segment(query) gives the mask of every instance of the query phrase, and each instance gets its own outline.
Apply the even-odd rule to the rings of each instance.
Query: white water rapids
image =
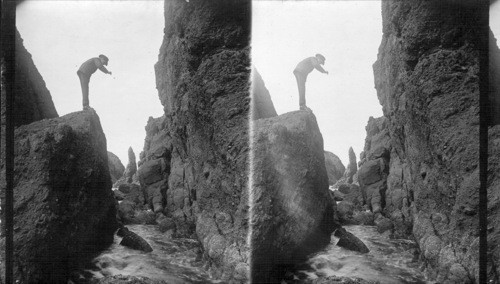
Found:
[[[311,256],[308,262],[304,265],[295,274],[299,279],[308,280],[331,275],[361,278],[386,284],[404,283],[411,284],[421,284],[428,283],[419,268],[419,264],[414,259],[416,245],[412,240],[391,239],[385,234],[379,234],[374,226],[345,226],[346,230],[352,233],[362,240],[371,251],[365,255],[336,246],[338,239],[332,235],[332,242],[321,251]],[[127,225],[129,229],[144,238],[153,247],[153,252],[147,253],[119,245],[121,238],[116,236],[113,245],[93,260],[95,268],[87,271],[87,278],[94,279],[112,275],[122,275],[141,276],[173,283],[223,283],[211,278],[203,267],[200,258],[200,244],[193,239],[173,239],[166,234],[159,231],[157,226],[149,225]]]
[[[385,284],[397,284],[401,283],[412,284],[419,284],[428,283],[419,268],[419,263],[415,261],[414,257],[417,247],[414,241],[403,239],[390,239],[387,234],[379,234],[374,226],[368,226],[352,225],[343,227],[362,240],[370,250],[368,254],[363,254],[344,249],[336,245],[338,239],[332,235],[331,243],[321,251],[311,256],[308,261],[305,267],[297,273],[301,279],[314,279],[323,276],[340,276],[361,278],[366,280],[375,281]]]

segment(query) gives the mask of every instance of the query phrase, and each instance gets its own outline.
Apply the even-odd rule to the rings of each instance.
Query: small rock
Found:
[[[333,190],[333,195],[334,201],[343,201],[344,199],[343,195],[340,191],[336,190],[334,192]]]
[[[344,228],[340,228],[335,231],[334,235],[340,239],[337,244],[339,246],[353,251],[357,251],[363,253],[368,253],[369,251],[368,247],[358,238],[351,233],[346,231]]]
[[[122,241],[119,244],[133,249],[140,250],[147,252],[149,252],[153,251],[153,250],[149,244],[141,237],[135,233],[126,229],[128,230],[122,230],[120,234],[124,234]]]
[[[394,226],[393,225],[392,221],[387,218],[382,216],[383,215],[379,215],[376,219],[375,222],[376,227],[377,225],[377,231],[380,233],[384,233],[385,231],[392,230]]]
[[[161,232],[165,232],[169,230],[175,230],[176,226],[175,223],[172,218],[168,218],[166,217],[162,214],[163,217],[159,217],[157,220],[158,226],[159,224],[159,229]]]

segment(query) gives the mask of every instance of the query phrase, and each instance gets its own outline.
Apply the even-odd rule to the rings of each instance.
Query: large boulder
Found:
[[[342,177],[345,172],[345,167],[339,157],[333,153],[326,151],[324,151],[325,160],[325,164],[327,172],[329,183],[329,185],[333,185]]]
[[[227,282],[248,282],[249,251],[246,243],[248,230],[248,197],[247,190],[248,174],[250,99],[250,52],[251,0],[190,1],[173,0],[165,2],[165,25],[163,42],[155,69],[158,94],[164,110],[164,116],[156,123],[151,122],[151,133],[156,133],[147,141],[141,163],[160,158],[165,159],[166,168],[160,189],[165,188],[163,213],[175,223],[176,235],[190,236],[194,234],[203,246],[203,260],[213,276]]]
[[[102,130],[99,118],[94,111],[79,111],[59,118],[47,119],[19,127],[15,132],[14,209],[14,278],[23,283],[66,283],[70,272],[81,263],[89,260],[93,255],[112,243],[114,231],[117,227],[115,202],[111,186],[105,135]]]
[[[252,107],[251,105],[252,120],[277,116],[277,112],[276,111],[270,95],[261,76],[254,66],[252,69]]]
[[[326,173],[323,149],[323,139],[318,127],[315,116],[311,113],[306,111],[296,111],[271,118],[254,121],[252,146],[253,154],[252,189],[253,203],[251,215],[252,229],[251,241],[252,279],[258,283],[273,281],[276,272],[283,266],[291,266],[305,259],[307,255],[329,243],[331,234],[335,228],[333,221],[333,208],[328,187],[328,178]]]
[[[125,167],[117,156],[111,152],[108,151],[108,164],[112,181],[113,184],[119,179],[122,177],[125,170]]]
[[[383,109],[391,144],[389,171],[387,181],[385,216],[395,223],[407,222],[411,224],[410,231],[420,247],[423,264],[429,279],[443,283],[452,282],[462,274],[461,283],[478,283],[478,231],[477,212],[478,208],[479,166],[479,87],[481,44],[485,39],[476,31],[484,29],[478,24],[487,19],[488,14],[478,7],[483,2],[414,0],[416,1],[382,1],[383,35],[377,60],[374,65],[375,83],[378,97]],[[490,175],[489,215],[493,221],[500,211],[496,175],[492,169]],[[498,282],[499,268],[498,257],[492,257],[488,263],[491,282]],[[491,242],[489,249],[492,256],[499,256],[499,246]],[[497,154],[499,145],[492,136],[491,151]],[[498,236],[499,228],[490,223],[490,235]],[[461,6],[467,2],[469,7]]]

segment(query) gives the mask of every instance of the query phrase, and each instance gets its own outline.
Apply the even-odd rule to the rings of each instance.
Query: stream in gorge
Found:
[[[156,225],[126,225],[128,229],[142,237],[148,242],[154,251],[148,253],[141,251],[128,248],[120,245],[121,237],[115,235],[113,244],[92,261],[94,268],[85,271],[84,276],[87,280],[93,280],[108,276],[120,275],[131,276],[140,276],[149,278],[155,280],[162,280],[170,284],[193,283],[221,283],[221,282],[211,278],[203,267],[200,255],[200,245],[196,240],[184,238],[173,238],[167,234],[160,231]]]
[[[379,234],[374,226],[360,226],[355,225],[344,227],[363,241],[371,251],[365,255],[336,246],[337,238],[332,235],[332,242],[321,251],[311,256],[308,262],[295,272],[295,279],[310,280],[320,277],[332,275],[350,277],[355,277],[387,284],[396,283],[411,283],[416,284],[427,283],[414,256],[417,249],[416,243],[410,240],[400,239],[391,239],[385,234]],[[105,251],[93,260],[94,268],[86,271],[87,279],[97,279],[105,276],[120,275],[142,276],[152,279],[163,280],[169,283],[224,283],[211,278],[203,267],[200,257],[200,246],[197,241],[190,239],[173,239],[166,234],[159,231],[158,226],[150,225],[126,225],[130,230],[143,237],[153,247],[153,252],[147,253],[119,245],[121,238],[115,235],[114,243]]]
[[[343,276],[353,278],[354,277],[372,281],[378,281],[382,284],[394,284],[398,283],[409,284],[421,284],[428,283],[425,278],[419,267],[419,262],[415,260],[415,254],[417,250],[417,245],[414,241],[405,239],[390,239],[387,234],[379,234],[375,226],[350,225],[343,227],[348,231],[356,236],[363,241],[370,250],[368,254],[363,254],[344,249],[336,245],[339,239],[332,235],[331,241],[329,245],[319,252],[311,256],[302,269],[298,270],[295,274],[296,278],[303,279],[313,279],[326,276]]]

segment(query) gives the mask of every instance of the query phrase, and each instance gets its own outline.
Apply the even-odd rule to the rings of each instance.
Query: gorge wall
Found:
[[[141,157],[139,172],[148,165],[159,172],[151,182],[161,194],[164,214],[175,221],[178,235],[196,235],[204,248],[204,258],[216,278],[244,282],[248,277],[248,249],[246,242],[248,227],[247,164],[249,147],[248,128],[250,101],[250,65],[249,52],[251,4],[250,0],[194,1],[174,0],[165,2],[165,32],[158,61],[155,66],[157,89],[165,113],[164,117],[149,122],[148,127],[151,139],[146,139],[145,150]]]
[[[429,277],[443,283],[474,283],[478,281],[478,197],[479,177],[478,173],[479,141],[479,66],[478,25],[481,14],[474,4],[464,9],[455,1],[383,1],[382,5],[383,25],[383,36],[374,70],[377,93],[385,117],[384,128],[369,135],[380,135],[383,131],[388,144],[378,150],[365,147],[366,154],[359,174],[361,186],[361,174],[371,164],[382,165],[385,184],[376,189],[380,197],[380,212],[395,223],[403,235],[411,232],[420,247],[422,259]],[[490,253],[497,256],[489,268],[490,278],[498,280],[497,276],[498,246],[491,245]],[[490,193],[489,215],[498,216],[498,193]],[[498,226],[490,226],[490,233],[498,234]],[[498,142],[495,147],[490,151],[498,153]],[[489,188],[498,183],[498,179],[494,179]]]

